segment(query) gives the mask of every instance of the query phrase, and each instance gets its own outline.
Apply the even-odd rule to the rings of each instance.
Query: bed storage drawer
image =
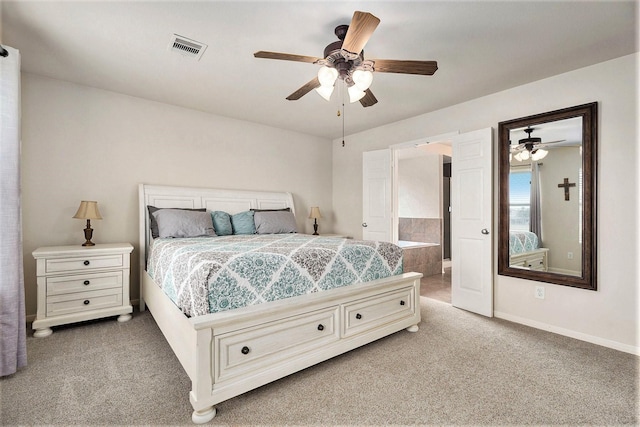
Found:
[[[288,359],[297,355],[339,340],[339,330],[338,326],[339,312],[339,306],[329,308],[260,325],[224,334],[214,337],[214,347],[217,351],[215,358],[215,382],[223,381],[246,374],[255,374],[266,369],[273,369],[278,362],[286,363]]]
[[[376,327],[414,316],[416,311],[416,304],[413,287],[408,287],[403,289],[348,304],[343,307],[344,315],[343,336],[348,337]]]
[[[539,271],[548,271],[548,248],[540,248],[532,251],[510,255],[510,266],[519,267]]]

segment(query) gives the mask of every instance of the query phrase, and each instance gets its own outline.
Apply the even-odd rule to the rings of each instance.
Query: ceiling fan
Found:
[[[543,144],[541,137],[533,137],[532,134],[535,129],[530,126],[523,130],[528,136],[519,140],[517,144],[511,144],[511,153],[516,160],[521,161],[529,159],[530,158],[535,161],[542,159],[549,153],[545,148],[550,148],[554,145],[564,142],[566,140],[560,140],[545,142]]]
[[[340,25],[335,28],[335,34],[339,40],[328,45],[325,49],[323,58],[276,52],[260,51],[254,53],[254,57],[259,58],[274,59],[304,62],[322,65],[316,77],[288,96],[286,100],[297,100],[314,89],[325,99],[329,100],[334,89],[335,81],[339,78],[344,81],[348,88],[351,103],[359,101],[363,107],[369,107],[379,102],[368,87],[372,84],[373,72],[380,72],[425,75],[433,75],[438,68],[436,61],[394,60],[382,59],[373,59],[365,60],[363,49],[380,22],[379,18],[367,12],[355,11],[350,24],[346,25]]]

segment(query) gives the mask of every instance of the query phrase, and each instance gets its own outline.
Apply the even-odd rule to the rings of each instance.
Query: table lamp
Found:
[[[313,228],[314,226],[314,231],[313,235],[319,235],[318,230],[318,226],[317,219],[323,218],[322,217],[320,213],[319,207],[311,207],[311,209],[309,217],[310,219],[314,219],[314,223]]]
[[[81,246],[93,246],[95,245],[91,240],[93,232],[90,222],[91,219],[102,219],[102,218],[98,209],[96,201],[81,201],[80,205],[76,213],[72,218],[81,219],[87,219],[85,230],[84,228],[84,233],[86,241]]]

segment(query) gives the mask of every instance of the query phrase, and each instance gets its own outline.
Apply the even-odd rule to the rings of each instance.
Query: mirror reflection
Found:
[[[537,124],[511,130],[509,134],[510,143],[509,196],[509,263],[511,267],[581,276],[582,236],[582,116],[548,123]]]
[[[499,166],[500,188],[498,275],[502,275],[587,289],[596,290],[597,267],[596,258],[596,217],[597,113],[597,102],[510,120],[499,123]]]

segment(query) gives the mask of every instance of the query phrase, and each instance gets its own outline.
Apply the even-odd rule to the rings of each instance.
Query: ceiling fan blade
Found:
[[[347,51],[352,54],[359,55],[380,22],[380,19],[367,12],[355,11],[348,30],[342,45],[342,49]]]
[[[376,104],[378,101],[369,88],[365,91],[365,95],[364,97],[360,99],[360,102],[363,107],[368,107]]]
[[[300,62],[315,63],[323,58],[300,55],[284,53],[263,51],[259,51],[254,53],[254,57],[258,58],[273,59],[293,61]]]
[[[406,74],[429,75],[433,75],[438,68],[436,61],[426,61],[404,60],[373,59],[375,72],[399,73]]]
[[[286,98],[286,99],[291,101],[300,99],[301,97],[305,95],[312,90],[320,86],[320,83],[317,76],[316,77],[301,87]]]

